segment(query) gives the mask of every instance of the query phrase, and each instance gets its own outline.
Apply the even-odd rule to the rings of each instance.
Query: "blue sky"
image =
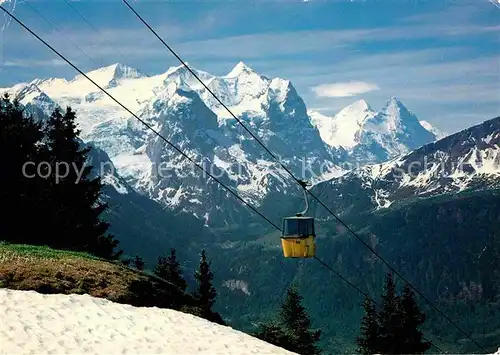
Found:
[[[277,76],[290,79],[309,107],[330,115],[358,99],[365,99],[377,111],[390,96],[396,96],[419,117],[450,133],[500,115],[500,7],[487,0],[331,0],[205,1],[183,0],[171,1],[129,0],[132,5],[189,64],[198,69],[221,75],[227,74],[240,60],[262,74],[272,77]],[[148,74],[160,73],[179,63],[120,0],[68,0],[100,33],[96,32],[62,0],[18,0],[14,13],[19,19],[85,71],[119,62],[132,66]],[[48,77],[74,77],[77,73],[14,21],[1,34],[0,87],[7,87],[19,82]],[[5,8],[12,9],[12,3],[7,3]]]

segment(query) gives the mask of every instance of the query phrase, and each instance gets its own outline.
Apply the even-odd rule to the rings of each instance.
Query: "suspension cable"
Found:
[[[129,3],[127,0],[121,0],[135,15],[158,39],[181,63],[214,98],[243,128],[273,159],[277,161],[280,166],[308,193],[344,227],[366,247],[394,273],[402,280],[415,292],[421,297],[436,311],[470,340],[480,349],[486,352],[486,350],[456,323],[452,320],[410,282],[357,234],[315,195],[308,189],[304,186],[303,181],[297,178],[260,140],[222,101],[198,76],[174,50],[157,33],[138,13]]]

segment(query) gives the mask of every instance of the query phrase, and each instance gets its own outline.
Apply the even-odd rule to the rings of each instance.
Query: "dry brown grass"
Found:
[[[139,307],[154,307],[175,309],[201,317],[220,324],[225,325],[221,315],[213,312],[205,313],[197,304],[193,297],[185,293],[169,282],[128,267],[119,262],[113,262],[95,257],[85,253],[57,250],[46,247],[14,244],[7,244],[0,242],[0,288],[7,288],[17,290],[30,290],[48,294],[88,294],[95,297],[105,298],[111,301],[129,304]]]
[[[133,281],[147,280],[147,276],[120,264],[98,259],[82,253],[58,251],[44,247],[23,246],[1,244],[0,249],[0,287],[19,290],[33,290],[43,293],[81,294],[85,293],[92,296],[106,298],[113,301],[122,301],[127,298],[130,286]]]

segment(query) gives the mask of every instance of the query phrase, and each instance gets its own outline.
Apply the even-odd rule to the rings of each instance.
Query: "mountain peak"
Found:
[[[404,118],[407,118],[410,116],[414,116],[414,114],[410,111],[407,108],[399,99],[393,96],[391,96],[381,111],[381,113],[386,115],[387,116],[395,118],[403,118],[402,116],[404,116]]]
[[[344,108],[342,111],[344,110],[355,111],[372,111],[372,110],[369,104],[363,99],[356,101],[350,105]]]
[[[236,77],[242,74],[243,73],[251,73],[255,72],[251,68],[241,61],[225,76],[228,77]]]
[[[351,149],[359,143],[358,138],[359,132],[365,121],[373,117],[376,114],[365,100],[358,100],[345,107],[332,117],[328,117],[315,112],[310,113],[312,123],[317,127],[324,142],[330,146],[338,148],[341,147]]]
[[[114,63],[114,64],[96,69],[85,74],[100,85],[112,86],[116,86],[116,81],[124,79],[135,79],[147,76],[136,69],[121,63]],[[81,74],[74,77],[72,81],[87,80]]]
[[[405,105],[396,97],[392,95],[386,103],[385,107],[397,107],[406,109]]]
[[[196,69],[187,62],[178,66],[172,67],[169,68],[166,73],[163,74],[164,80],[164,85],[168,85],[172,81],[176,82],[182,87],[189,87],[193,90],[202,89],[203,85],[198,81],[200,80],[205,83],[210,84],[210,82],[214,77],[213,75],[203,71]]]
[[[188,71],[187,67],[193,70],[194,71],[193,67],[192,69],[191,67],[188,62],[184,62],[186,63],[177,66],[173,66],[168,69],[166,73],[168,75],[178,72],[181,72]]]
[[[126,65],[119,63],[115,63],[108,68],[114,68],[114,73],[113,77],[114,79],[125,78],[137,78],[145,76],[145,75],[140,72],[136,69]]]
[[[87,73],[87,75],[96,74],[111,74],[113,79],[126,78],[137,78],[143,76],[137,69],[131,67],[121,63],[114,63],[114,64],[96,69]]]
[[[387,159],[399,155],[435,140],[435,135],[424,128],[420,123],[415,114],[408,110],[399,99],[393,96],[387,102],[384,108],[374,116],[366,120],[363,125],[363,131],[361,134],[361,142],[368,146],[374,142],[379,145],[381,154],[377,159]]]

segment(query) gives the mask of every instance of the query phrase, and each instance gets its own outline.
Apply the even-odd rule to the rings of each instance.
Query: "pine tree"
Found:
[[[405,285],[400,299],[401,325],[402,344],[401,353],[410,354],[422,354],[431,347],[431,343],[422,339],[423,335],[419,328],[425,322],[425,315],[420,311],[414,298],[414,294],[408,285]]]
[[[356,340],[358,347],[358,352],[361,354],[376,354],[379,350],[378,346],[379,336],[379,327],[377,319],[377,311],[375,306],[372,300],[368,297],[366,297],[364,302],[364,306],[365,314],[363,318],[361,323],[361,327],[360,336]]]
[[[401,319],[399,311],[399,301],[394,281],[391,273],[386,274],[386,280],[382,297],[382,308],[378,314],[379,326],[379,332],[380,336],[379,341],[380,346],[379,350],[385,354],[395,354],[402,353],[399,351],[401,338],[399,336],[399,331],[401,328]]]
[[[165,280],[169,280],[170,272],[170,267],[168,259],[168,258],[169,257],[159,256],[154,270],[153,270],[155,275]]]
[[[258,330],[252,335],[257,338],[279,347],[289,350],[289,347],[293,344],[294,340],[292,339],[291,334],[288,334],[284,329],[278,322],[273,321],[268,324],[260,324]]]
[[[419,328],[425,322],[425,316],[419,309],[414,298],[414,295],[409,286],[405,285],[401,295],[397,294],[395,285],[392,274],[388,273],[386,277],[381,307],[377,315],[375,307],[370,299],[366,298],[364,304],[365,314],[362,321],[361,328],[361,334],[357,339],[357,343],[359,347],[359,352],[363,354],[372,354],[376,353],[387,354],[422,354],[431,347],[431,343],[423,340],[423,335]]]
[[[40,144],[43,138],[42,126],[34,120],[32,116],[25,116],[22,108],[17,100],[11,101],[7,93],[0,100],[0,160],[2,164],[0,171],[0,199],[3,205],[8,207],[4,208],[0,216],[0,239],[16,243],[33,243],[40,234],[40,228],[43,224],[44,203],[43,198],[46,187],[46,181],[37,174],[37,169],[44,158],[44,146]],[[26,216],[30,219],[30,223],[19,223],[18,221]]]
[[[216,295],[216,291],[212,283],[213,279],[213,274],[210,269],[210,263],[207,259],[205,250],[202,250],[201,255],[200,262],[199,266],[194,275],[198,283],[198,287],[194,294],[194,298],[198,300],[199,305],[206,314],[210,314],[213,310],[211,309],[215,302]]]
[[[54,175],[59,171],[59,175],[51,177],[51,206],[54,212],[50,227],[55,246],[69,249],[86,251],[102,257],[111,258],[117,258],[122,251],[114,252],[118,242],[110,235],[105,235],[110,224],[101,220],[100,216],[107,208],[107,204],[100,201],[102,184],[99,176],[91,179],[92,166],[86,164],[90,148],[81,148],[81,143],[78,138],[80,131],[76,127],[75,114],[69,106],[63,116],[58,108],[51,115],[45,128],[46,143],[50,156],[49,161]]]
[[[299,354],[316,355],[322,353],[316,344],[319,340],[321,335],[321,330],[310,330],[310,320],[306,310],[302,305],[302,297],[294,285],[287,290],[286,296],[282,304],[277,320],[274,320],[267,324],[261,324],[254,335],[258,338],[285,349]]]
[[[299,293],[295,285],[292,285],[287,291],[285,299],[281,307],[279,315],[281,322],[285,327],[287,333],[290,334],[294,342],[292,345],[293,349],[290,350],[298,353],[311,355],[320,354],[320,350],[315,344],[320,340],[321,330],[313,331],[309,329],[311,324],[309,317],[306,310],[302,304],[303,298]]]
[[[145,265],[143,260],[140,256],[136,255],[133,261],[134,267],[138,270],[144,270],[144,265]]]
[[[187,284],[182,275],[180,264],[177,259],[176,255],[176,251],[174,248],[170,248],[170,255],[167,257],[159,257],[157,264],[154,271],[157,276],[161,278],[169,281],[175,285],[184,292],[187,288]]]

